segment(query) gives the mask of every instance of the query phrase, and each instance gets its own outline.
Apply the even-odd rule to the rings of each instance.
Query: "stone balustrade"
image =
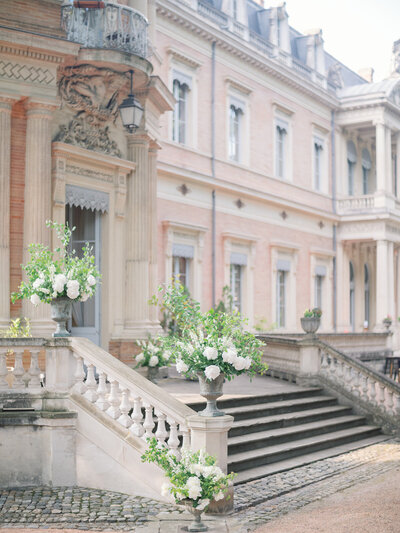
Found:
[[[104,8],[98,9],[92,9],[76,8],[68,2],[61,7],[61,25],[66,33],[68,40],[78,43],[87,48],[114,49],[129,52],[143,58],[148,56],[148,21],[141,13],[132,8],[112,2],[104,1]]]
[[[339,214],[345,214],[349,212],[364,212],[369,210],[375,207],[375,196],[371,194],[372,195],[365,195],[357,197],[350,197],[342,199],[337,200],[337,210]]]

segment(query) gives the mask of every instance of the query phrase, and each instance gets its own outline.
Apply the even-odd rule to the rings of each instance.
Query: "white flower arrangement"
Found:
[[[216,458],[206,453],[202,450],[196,452],[186,449],[182,450],[181,458],[179,461],[170,449],[165,445],[158,443],[156,438],[148,439],[149,447],[142,457],[142,461],[155,463],[162,468],[168,481],[162,485],[162,496],[172,495],[177,503],[183,500],[191,500],[193,507],[199,510],[205,510],[212,500],[217,501],[223,499],[235,474],[225,475],[216,463]]]
[[[56,298],[68,298],[74,301],[85,301],[95,293],[100,275],[95,264],[95,259],[88,242],[83,249],[83,257],[78,258],[73,251],[69,251],[69,244],[72,233],[75,228],[69,228],[68,224],[64,225],[48,221],[46,226],[55,229],[62,245],[53,251],[41,244],[30,244],[28,249],[32,259],[23,267],[27,275],[27,282],[21,282],[18,292],[13,293],[11,298],[13,302],[19,299],[29,299],[33,305],[37,306],[40,302],[49,303]]]
[[[171,352],[168,350],[163,350],[161,343],[161,339],[152,339],[150,336],[147,341],[137,341],[137,345],[141,348],[141,352],[135,356],[136,367],[150,367],[154,368],[157,367],[168,366],[170,363]]]

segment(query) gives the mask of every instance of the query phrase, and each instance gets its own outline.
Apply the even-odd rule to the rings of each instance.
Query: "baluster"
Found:
[[[378,403],[380,407],[384,410],[385,410],[385,388],[384,384],[378,383],[379,387],[378,388]]]
[[[100,372],[99,377],[99,384],[97,390],[97,394],[98,398],[96,402],[96,405],[100,410],[105,411],[109,408],[110,404],[107,399],[106,375],[104,372]]]
[[[31,349],[31,358],[29,372],[30,379],[28,385],[30,389],[37,389],[41,387],[40,376],[40,369],[38,363],[38,358],[40,350],[36,349]]]
[[[13,374],[14,377],[13,386],[14,389],[21,388],[25,388],[24,378],[25,372],[23,365],[22,359],[23,355],[23,350],[14,350],[15,362]]]
[[[332,356],[331,355],[329,363],[328,370],[332,377],[332,378],[336,378],[336,359]]]
[[[119,392],[119,385],[117,381],[113,380],[111,382],[109,400],[110,406],[106,411],[113,419],[117,419],[120,415],[121,413],[119,407],[120,403]]]
[[[122,415],[118,418],[118,422],[126,428],[129,428],[132,424],[132,420],[128,414],[131,408],[131,405],[129,399],[130,391],[127,389],[122,389],[122,392],[121,403],[119,407],[121,414]]]
[[[344,365],[343,361],[338,360],[337,363],[338,363],[337,368],[337,373],[338,381],[340,381],[342,382],[344,378]]]
[[[387,413],[391,415],[395,414],[393,408],[394,404],[393,399],[393,391],[389,389],[386,389],[386,409]]]
[[[74,392],[75,392],[82,395],[84,394],[86,390],[86,386],[84,382],[85,375],[83,359],[82,357],[77,357],[76,360],[76,369],[74,375],[74,379],[75,383],[73,387]]]
[[[359,379],[360,373],[357,369],[353,368],[353,372],[352,389],[351,393],[352,392],[354,396],[359,397],[360,395],[360,390],[359,388],[360,384]]]
[[[155,435],[157,439],[160,444],[164,443],[166,438],[168,437],[168,432],[165,425],[166,421],[166,415],[160,411],[157,410],[155,413],[157,417],[157,429],[155,433]]]
[[[97,385],[95,377],[95,369],[94,365],[89,363],[87,366],[87,370],[86,387],[87,389],[85,393],[84,392],[84,397],[88,399],[89,401],[93,403],[97,401],[98,396],[96,391],[97,387]]]
[[[400,394],[395,394],[394,401],[394,411],[397,416],[400,416]]]
[[[133,421],[133,425],[130,427],[130,431],[135,435],[139,437],[143,437],[144,431],[142,424],[143,417],[141,407],[141,397],[135,397],[133,401],[134,405],[133,411],[131,417]]]
[[[346,377],[345,382],[347,385],[347,390],[351,391],[352,387],[352,368],[349,364],[346,368]]]
[[[376,396],[376,384],[375,379],[374,379],[370,377],[368,378],[369,384],[369,397],[372,404],[376,405],[377,401]]]
[[[148,404],[144,404],[145,412],[145,418],[143,423],[143,427],[145,431],[145,434],[143,435],[144,441],[145,439],[153,437],[153,435],[152,431],[155,425],[153,418],[153,408],[152,406]]]
[[[167,444],[179,461],[180,457],[180,453],[178,449],[180,442],[179,443],[178,429],[178,425],[174,420],[168,419],[168,422],[170,426],[170,435]]]
[[[190,433],[188,427],[184,425],[180,424],[180,431],[182,435],[182,448],[183,450],[191,448],[190,447]]]
[[[0,390],[5,390],[9,388],[9,384],[7,380],[8,372],[6,360],[7,356],[7,349],[5,352],[1,352],[0,355]]]
[[[362,374],[362,378],[361,395],[362,399],[366,401],[368,400],[368,377],[364,374]]]
[[[325,352],[321,352],[321,370],[324,374],[325,373],[327,372],[328,364],[328,354]]]

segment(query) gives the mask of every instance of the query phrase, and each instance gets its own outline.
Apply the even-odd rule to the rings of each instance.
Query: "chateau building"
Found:
[[[128,0],[122,1],[1,0],[0,11],[0,328],[16,316],[31,317],[34,334],[50,334],[49,306],[34,307],[28,302],[10,305],[10,294],[22,280],[20,264],[27,260],[27,244],[37,242],[53,245],[45,220],[67,221],[76,227],[73,245],[78,250],[85,239],[91,241],[102,276],[101,289],[93,300],[73,305],[72,334],[88,337],[123,359],[133,352],[134,340],[159,331],[157,311],[147,303],[159,283],[179,277],[205,310],[221,299],[224,286],[229,286],[234,306],[247,316],[252,329],[297,332],[304,309],[317,306],[323,309],[322,330],[343,332],[379,330],[386,315],[400,315],[400,40],[393,46],[393,75],[375,84],[369,69],[358,75],[325,51],[321,29],[302,34],[290,26],[285,4],[263,6],[251,0]],[[145,109],[138,129],[125,129],[118,110],[129,92],[130,70],[133,74],[133,94]]]

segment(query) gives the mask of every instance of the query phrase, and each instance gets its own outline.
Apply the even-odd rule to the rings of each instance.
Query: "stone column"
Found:
[[[395,294],[394,271],[394,242],[388,242],[388,302],[388,307],[387,314],[391,316],[394,321],[396,320],[395,313]]]
[[[52,113],[57,106],[34,102],[27,102],[27,118],[25,168],[24,217],[23,261],[24,265],[30,258],[28,247],[30,243],[40,243],[52,247],[51,231],[46,226],[46,221],[51,219],[52,211],[51,178],[51,124]],[[54,323],[50,320],[50,309],[48,305],[42,304],[35,308],[30,302],[23,300],[23,316],[31,318],[33,333],[38,336],[49,336],[54,327]]]
[[[385,159],[386,177],[386,191],[390,194],[394,194],[394,190],[392,172],[392,134],[390,128],[386,126],[385,130],[386,138],[386,150],[385,154],[386,160]]]
[[[386,182],[386,152],[387,154],[386,145],[386,126],[382,123],[377,123],[376,126],[376,190],[382,192],[387,190]]]
[[[0,329],[7,328],[10,320],[10,160],[11,138],[11,112],[13,100],[12,99],[0,97],[0,275],[1,279],[0,288]]]
[[[398,132],[396,138],[396,170],[397,190],[397,197],[400,198],[400,132]]]
[[[388,314],[388,286],[389,288],[388,279],[389,272],[388,263],[388,242],[385,240],[377,240],[376,273],[376,324],[375,329],[379,330],[383,329],[382,321]]]
[[[158,247],[157,238],[158,234],[157,227],[158,222],[157,217],[157,161],[158,145],[155,143],[151,143],[149,150],[148,166],[149,186],[149,237],[150,243],[149,290],[150,297],[155,294],[157,290],[158,274],[158,266],[157,255]],[[153,322],[157,323],[158,310],[155,306],[151,306],[149,318]]]
[[[159,331],[158,321],[150,319],[154,312],[148,304],[149,299],[155,291],[154,281],[155,269],[154,265],[156,254],[156,181],[155,164],[153,164],[153,155],[149,156],[149,140],[147,136],[131,134],[128,138],[128,158],[136,164],[136,169],[128,182],[127,205],[126,273],[125,310],[125,336],[132,338],[144,338],[147,333],[154,333]]]

